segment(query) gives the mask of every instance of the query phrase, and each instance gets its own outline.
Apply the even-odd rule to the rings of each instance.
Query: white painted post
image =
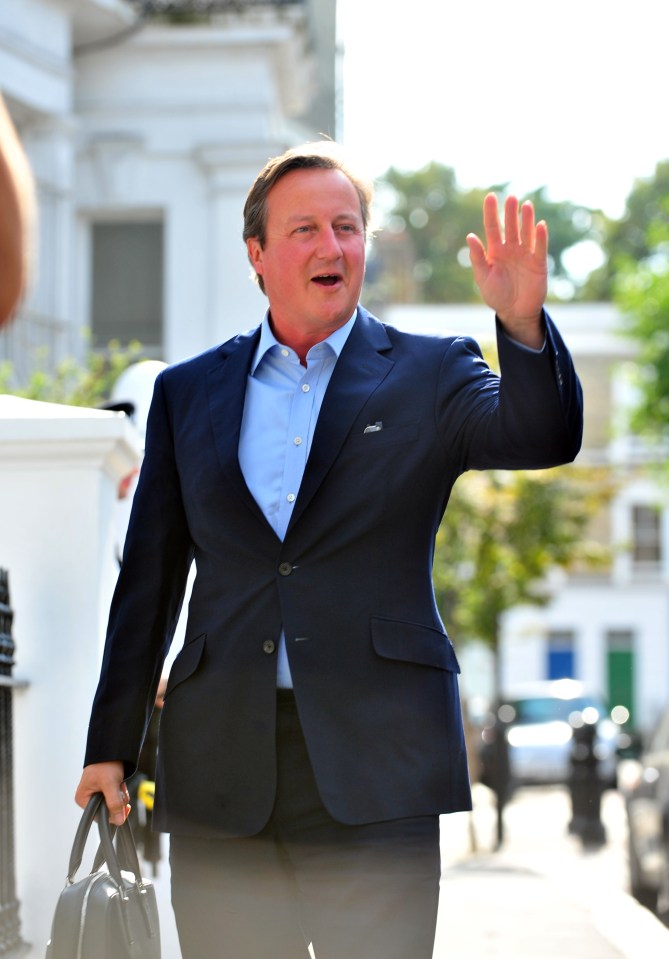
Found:
[[[42,958],[57,897],[64,883],[71,844],[80,814],[72,798],[80,775],[89,714],[100,666],[106,618],[118,568],[114,554],[114,512],[119,481],[139,465],[141,441],[130,421],[123,414],[36,402],[0,395],[0,565],[9,571],[10,602],[14,612],[13,635],[16,646],[14,677],[26,683],[14,693],[14,753],[16,882],[23,940],[33,946],[30,955]]]

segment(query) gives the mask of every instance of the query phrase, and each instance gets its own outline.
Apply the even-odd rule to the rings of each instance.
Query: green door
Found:
[[[634,662],[633,635],[632,631],[612,631],[608,634],[607,653],[607,696],[610,708],[622,705],[629,711],[628,726],[635,728],[634,677]]]

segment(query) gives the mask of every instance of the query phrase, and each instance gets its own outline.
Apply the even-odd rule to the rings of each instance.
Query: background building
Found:
[[[81,357],[89,342],[104,349],[110,340],[139,340],[146,354],[172,363],[257,323],[266,301],[251,281],[241,236],[243,202],[252,180],[267,158],[304,139],[335,135],[338,69],[335,30],[336,0],[118,0],[5,0],[0,9],[0,84],[37,178],[39,213],[38,271],[20,320],[0,335],[0,358],[12,361],[19,383],[34,367],[37,353],[48,368],[67,356]]]

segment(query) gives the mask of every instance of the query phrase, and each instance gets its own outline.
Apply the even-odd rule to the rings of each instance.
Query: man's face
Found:
[[[344,324],[353,314],[359,299],[365,268],[365,236],[359,196],[350,180],[338,170],[306,169],[288,172],[273,186],[268,195],[265,246],[261,247],[256,237],[247,242],[250,259],[257,273],[263,278],[276,336],[285,331],[304,337],[322,339]]]

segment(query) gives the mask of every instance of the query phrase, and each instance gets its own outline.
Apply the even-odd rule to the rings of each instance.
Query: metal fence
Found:
[[[305,5],[305,0],[129,0],[145,16],[164,16],[177,18],[192,15],[204,15],[216,13],[240,13],[253,8],[267,8]]]
[[[0,568],[0,959],[12,959],[24,953],[26,948],[20,934],[19,902],[16,897],[14,842],[13,735],[12,708],[12,675],[15,645],[12,636],[13,613],[10,605],[8,573]]]

